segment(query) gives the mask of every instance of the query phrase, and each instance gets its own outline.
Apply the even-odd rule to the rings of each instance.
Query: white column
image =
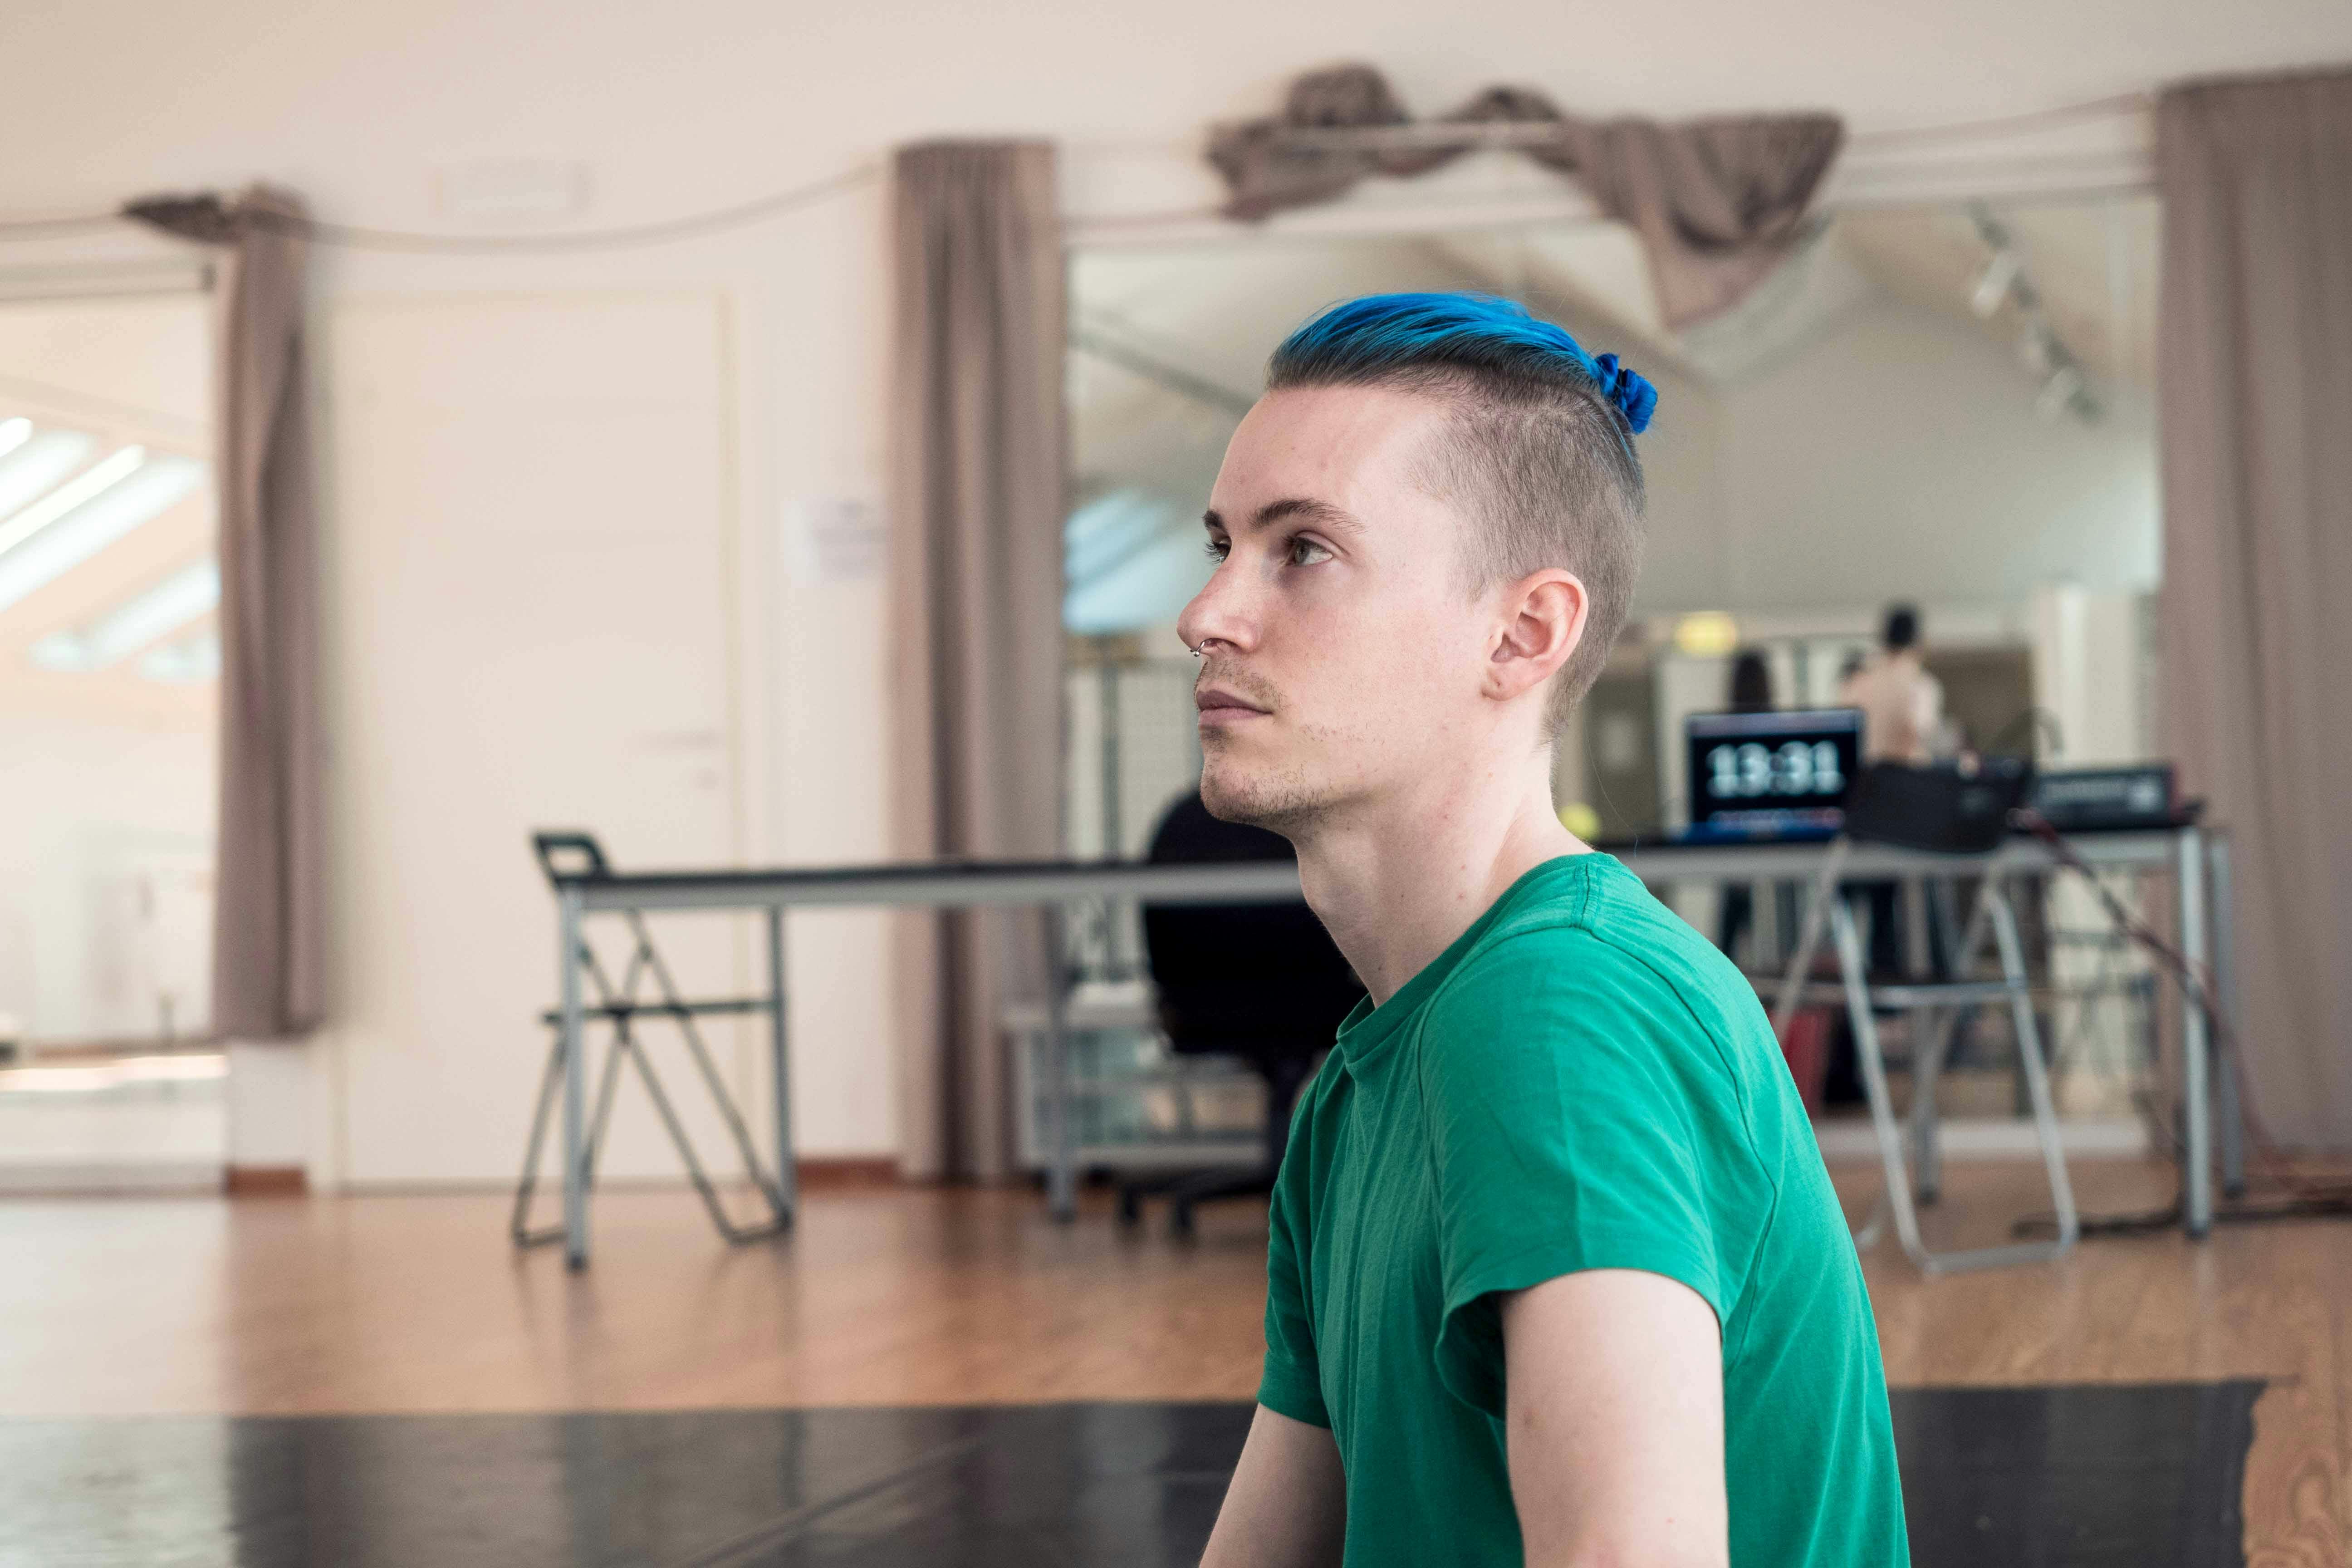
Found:
[[[2043,768],[2092,767],[2144,761],[2150,750],[2141,694],[2144,681],[2139,600],[2132,595],[2093,594],[2072,583],[2050,583],[2037,591],[2033,606],[2035,702],[2056,721],[2061,744],[2042,755]],[[2066,1042],[2070,1056],[2054,1086],[2059,1107],[2065,1115],[2118,1118],[2130,1115],[2126,1079],[2130,1015],[2119,997],[2102,1000],[2085,1020],[2070,1001],[2053,1016],[2050,1049]],[[2053,879],[2046,914],[2053,930],[2105,931],[2108,920],[2089,889],[2073,876]],[[2105,971],[2110,978],[2141,967],[2134,954],[2105,958],[2095,949],[2064,944],[2053,954],[2053,975],[2063,985],[2087,984]],[[2128,904],[2137,905],[2137,889],[2119,889]]]
[[[226,1047],[227,1163],[232,1173],[272,1182],[291,1180],[288,1173],[300,1173],[307,1186],[314,1152],[311,1125],[318,1095],[314,1093],[311,1045],[302,1042],[248,1043],[231,1040]]]

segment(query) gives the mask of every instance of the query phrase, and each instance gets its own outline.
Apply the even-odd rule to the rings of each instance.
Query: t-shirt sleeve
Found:
[[[1269,1207],[1268,1281],[1265,1330],[1267,1349],[1256,1402],[1295,1420],[1328,1428],[1332,1425],[1322,1397],[1308,1297],[1306,1173],[1311,1163],[1300,1133],[1314,1096],[1311,1084],[1297,1108],[1282,1169],[1277,1175]]]
[[[1638,1269],[1677,1280],[1698,1293],[1723,1321],[1727,1290],[1704,1184],[1700,1122],[1729,1092],[1714,1044],[1670,985],[1633,956],[1585,932],[1553,930],[1519,935],[1475,958],[1434,1005],[1421,1065],[1437,1194],[1443,1310],[1435,1352],[1440,1375],[1457,1398],[1500,1418],[1505,1408],[1498,1293],[1522,1289],[1566,1274],[1598,1268]]]

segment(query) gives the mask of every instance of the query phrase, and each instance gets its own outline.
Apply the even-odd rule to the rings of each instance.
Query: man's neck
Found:
[[[1304,894],[1379,1005],[1461,936],[1521,875],[1549,859],[1588,849],[1559,823],[1551,805],[1549,751],[1512,767],[1467,767],[1352,810],[1343,819],[1320,823],[1297,840]]]

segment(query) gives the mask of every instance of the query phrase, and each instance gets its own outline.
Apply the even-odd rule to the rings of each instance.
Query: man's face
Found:
[[[1481,719],[1481,676],[1494,627],[1485,596],[1465,593],[1463,549],[1471,521],[1420,481],[1424,449],[1449,416],[1442,403],[1390,388],[1289,388],[1265,396],[1245,416],[1228,447],[1205,521],[1217,569],[1178,621],[1185,644],[1205,652],[1196,688],[1206,805],[1214,815],[1293,834],[1357,803],[1409,793],[1445,771]]]

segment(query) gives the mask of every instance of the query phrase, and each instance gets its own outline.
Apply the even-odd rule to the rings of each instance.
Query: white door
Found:
[[[347,305],[336,314],[329,354],[326,634],[333,801],[337,1042],[349,1177],[356,1182],[507,1179],[518,1162],[548,1038],[538,1016],[554,1001],[556,955],[551,898],[527,846],[532,827],[589,827],[624,867],[706,867],[727,862],[739,848],[730,442],[722,301],[707,294],[416,298]],[[747,948],[727,919],[679,917],[661,934],[689,993],[727,994],[748,982]],[[677,1173],[677,1163],[632,1082],[602,1168],[612,1175]],[[705,1101],[663,1026],[649,1026],[672,1089],[687,1106]],[[712,1040],[738,1093],[751,1087],[748,1053],[723,1021]],[[718,1123],[698,1113],[690,1123],[715,1157]]]

